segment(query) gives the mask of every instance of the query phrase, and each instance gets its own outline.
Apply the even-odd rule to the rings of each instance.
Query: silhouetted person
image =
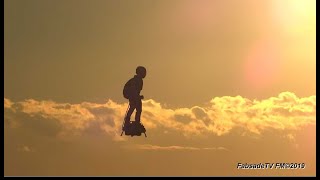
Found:
[[[129,124],[130,123],[130,119],[133,112],[136,108],[135,120],[135,124],[136,123],[140,124],[140,120],[142,109],[142,103],[141,99],[145,98],[143,97],[145,96],[140,95],[140,93],[143,87],[143,78],[147,77],[146,76],[146,68],[141,66],[138,66],[136,69],[136,75],[128,81],[125,85],[123,92],[124,97],[128,99],[129,101],[129,105],[130,107],[126,115],[125,120],[125,126]]]

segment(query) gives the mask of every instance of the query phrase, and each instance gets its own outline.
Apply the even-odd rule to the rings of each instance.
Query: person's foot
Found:
[[[130,127],[131,123],[130,125],[130,121],[125,121],[123,128],[124,131],[128,131]]]
[[[139,122],[141,121],[133,121],[134,126],[139,127],[143,125]]]
[[[130,120],[128,121],[126,120],[124,124],[126,125],[130,124]]]
[[[134,124],[133,124],[135,128],[136,129],[140,132],[145,132],[146,131],[144,127],[140,121],[133,121]]]

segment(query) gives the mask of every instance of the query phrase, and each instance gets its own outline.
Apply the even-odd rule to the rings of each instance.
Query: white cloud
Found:
[[[10,99],[4,98],[4,108],[7,109],[5,108],[10,109],[12,107],[13,103]]]
[[[240,96],[232,97],[229,96],[217,97],[211,100],[209,105],[202,107],[196,106],[189,108],[185,108],[171,109],[162,107],[161,104],[150,99],[143,101],[143,106],[142,121],[148,131],[160,129],[164,132],[170,132],[174,131],[186,136],[193,135],[206,135],[211,134],[219,136],[227,134],[236,127],[242,128],[243,134],[250,133],[260,135],[265,129],[285,130],[295,130],[302,126],[316,123],[316,96],[312,96],[303,98],[299,98],[294,94],[290,92],[284,92],[275,97],[273,97],[259,101],[246,99]],[[45,119],[53,119],[61,124],[63,133],[74,132],[80,133],[89,128],[92,124],[109,135],[115,140],[120,141],[125,139],[120,136],[123,119],[127,108],[127,104],[119,104],[111,100],[103,104],[84,102],[79,104],[59,103],[51,101],[39,101],[31,99],[15,103],[5,97],[4,102],[5,109],[12,109],[16,113],[24,113],[32,117],[39,116]]]

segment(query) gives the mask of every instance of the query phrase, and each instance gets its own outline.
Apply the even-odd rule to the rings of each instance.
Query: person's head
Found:
[[[136,69],[136,73],[139,77],[144,78],[145,78],[146,74],[146,68],[142,66],[138,66]]]

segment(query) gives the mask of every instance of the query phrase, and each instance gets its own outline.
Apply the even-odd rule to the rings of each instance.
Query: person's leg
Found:
[[[135,109],[136,107],[136,112],[135,119],[136,123],[140,123],[140,119],[142,111],[142,103],[141,99],[137,99],[139,100],[136,100],[136,105]]]
[[[129,123],[131,116],[133,112],[136,107],[136,103],[135,100],[131,99],[129,99],[129,105],[130,107],[125,118],[125,122],[128,123]]]

